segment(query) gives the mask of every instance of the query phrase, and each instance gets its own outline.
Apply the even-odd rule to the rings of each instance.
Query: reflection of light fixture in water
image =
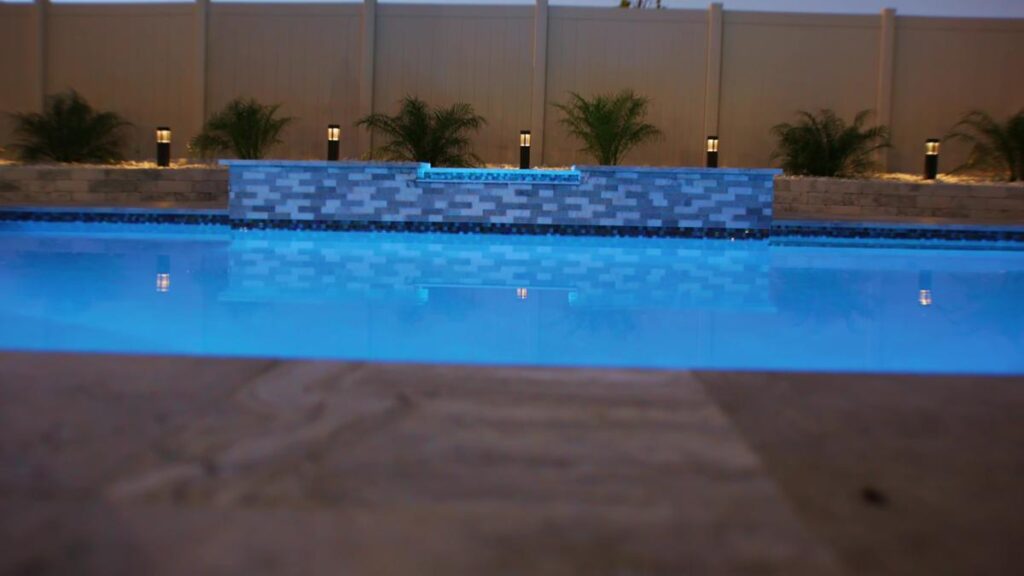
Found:
[[[417,299],[419,303],[424,304],[429,301],[429,289],[425,287],[417,288]]]
[[[516,296],[521,300],[526,300],[528,297],[528,289],[526,288],[517,288],[516,291]]]
[[[340,125],[333,124],[328,125],[327,134],[327,161],[335,161],[339,160],[340,152],[340,134],[341,132]]]
[[[928,271],[919,271],[918,286],[919,290],[918,297],[918,303],[923,307],[931,306],[933,302],[932,295],[932,274]]]
[[[718,168],[719,138],[716,136],[707,136],[706,157],[706,168]]]
[[[167,255],[158,255],[156,261],[156,292],[168,292],[170,287],[170,257]]]
[[[928,306],[932,305],[932,295],[931,290],[925,289],[920,289],[919,292],[919,296],[918,301],[921,306]]]
[[[531,131],[527,130],[520,130],[520,169],[528,169],[530,165]]]
[[[579,293],[575,291],[570,291],[567,296],[568,304],[573,305],[578,302],[579,297]]]

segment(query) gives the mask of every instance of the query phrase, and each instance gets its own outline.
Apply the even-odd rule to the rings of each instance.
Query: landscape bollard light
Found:
[[[156,130],[157,156],[157,166],[162,167],[168,167],[170,162],[171,130],[169,127],[158,127]]]
[[[718,168],[719,140],[718,136],[707,136],[706,157],[706,168]]]
[[[528,130],[521,130],[519,139],[520,147],[520,169],[528,169],[530,165],[531,132]]]
[[[340,125],[332,124],[328,126],[327,133],[327,161],[338,161],[340,154]]]
[[[925,147],[925,171],[924,178],[927,180],[933,180],[937,178],[939,157],[940,143],[939,139],[927,139]]]

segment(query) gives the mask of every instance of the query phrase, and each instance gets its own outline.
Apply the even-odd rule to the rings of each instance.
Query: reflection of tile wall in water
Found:
[[[418,164],[362,164],[346,165],[269,163],[231,165],[231,219],[239,221],[474,223],[513,225],[627,227],[679,229],[710,228],[767,230],[771,225],[774,170],[655,169],[594,167],[581,169],[581,184],[530,182],[437,182],[417,179]]]
[[[744,250],[712,249],[581,247],[577,249],[539,245],[468,245],[433,243],[377,243],[362,245],[333,245],[323,242],[237,239],[229,253],[229,291],[224,297],[242,300],[287,299],[336,299],[355,294],[372,297],[376,294],[417,299],[417,288],[454,286],[553,289],[571,293],[574,304],[586,306],[657,305],[740,305],[760,307],[768,305],[768,266],[762,250],[746,244]]]

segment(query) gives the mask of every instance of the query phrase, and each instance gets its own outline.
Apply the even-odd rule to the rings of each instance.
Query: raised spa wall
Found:
[[[766,232],[772,224],[773,181],[779,170],[681,169],[622,167],[586,167],[570,170],[503,170],[435,169],[419,163],[350,163],[250,161],[224,161],[229,168],[230,217],[234,223],[257,227],[301,227],[313,223],[358,224],[363,223],[449,225],[485,230],[519,228],[529,231],[609,231],[669,233],[682,230],[708,230]]]

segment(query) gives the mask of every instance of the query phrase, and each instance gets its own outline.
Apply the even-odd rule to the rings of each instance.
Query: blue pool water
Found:
[[[1024,252],[1010,249],[939,249],[924,247],[787,246],[765,241],[535,237],[368,233],[242,232],[220,227],[161,225],[8,223],[0,225],[0,349],[54,350],[540,365],[951,373],[1024,373]]]

